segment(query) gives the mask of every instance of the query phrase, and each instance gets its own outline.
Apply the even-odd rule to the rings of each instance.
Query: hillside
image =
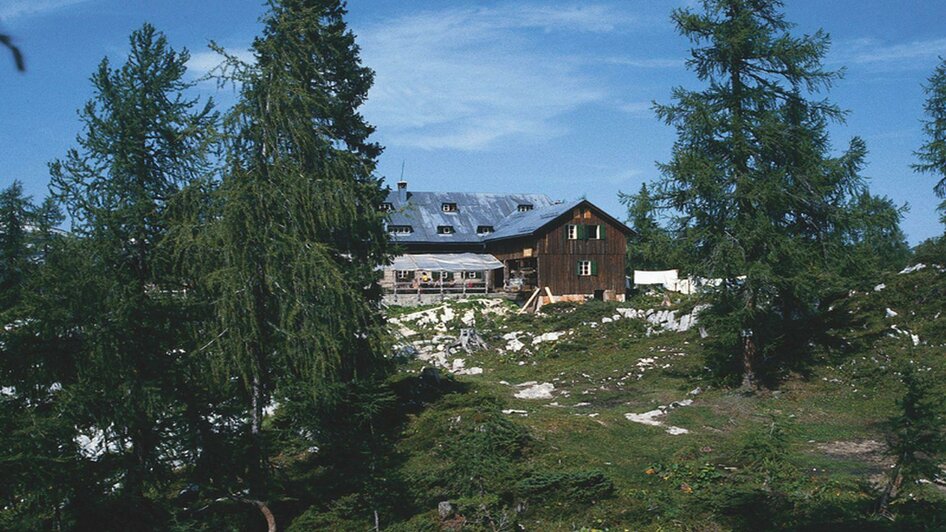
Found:
[[[501,300],[475,300],[418,308],[390,307],[389,320],[401,338],[401,368],[393,385],[406,416],[396,439],[397,464],[389,474],[405,487],[397,516],[380,518],[391,530],[485,529],[565,530],[818,528],[829,523],[841,528],[892,529],[946,526],[945,500],[934,483],[912,486],[894,508],[897,521],[874,515],[877,492],[893,462],[886,452],[884,422],[894,414],[901,387],[896,368],[906,362],[944,374],[943,348],[946,337],[946,274],[941,266],[917,266],[880,280],[872,292],[852,293],[831,310],[833,349],[822,349],[772,391],[745,394],[715,382],[704,365],[702,335],[693,317],[696,301],[677,298],[669,308],[660,305],[662,297],[642,295],[626,303],[553,304],[537,315],[517,315],[515,305]],[[487,346],[473,353],[450,349],[461,328],[475,327]],[[339,507],[337,513],[304,516],[295,525],[333,522],[334,516],[347,515],[347,526],[358,527],[357,509]]]

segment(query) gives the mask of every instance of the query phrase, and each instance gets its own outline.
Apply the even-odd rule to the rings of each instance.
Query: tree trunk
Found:
[[[264,501],[233,496],[233,499],[240,502],[256,506],[263,515],[267,523],[267,532],[276,532],[277,530],[275,518],[268,506]]]
[[[261,438],[262,406],[263,398],[262,387],[258,373],[253,378],[251,393],[251,412],[250,439],[249,476],[248,481],[250,493],[257,497],[265,497],[265,469]]]
[[[755,389],[757,383],[754,371],[754,364],[756,356],[756,348],[751,331],[743,335],[742,355],[743,361],[743,371],[742,388],[749,390]]]
[[[879,502],[879,513],[886,515],[888,511],[888,507],[891,500],[896,497],[903,480],[902,472],[900,463],[898,463],[893,474],[887,484]]]

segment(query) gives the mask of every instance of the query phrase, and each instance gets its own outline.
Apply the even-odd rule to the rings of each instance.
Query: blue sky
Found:
[[[655,119],[649,102],[667,102],[672,86],[699,86],[684,66],[689,44],[675,32],[669,20],[670,8],[697,2],[628,0],[509,2],[352,0],[348,20],[358,37],[365,63],[376,70],[376,82],[363,112],[378,129],[376,140],[387,146],[378,170],[392,183],[399,177],[402,163],[411,189],[542,193],[565,200],[583,195],[622,218],[617,191],[637,192],[641,183],[658,177],[654,162],[668,160],[675,132]],[[253,0],[0,0],[0,30],[13,34],[26,56],[28,72],[16,75],[10,57],[0,55],[0,187],[20,178],[35,197],[44,196],[48,179],[46,164],[72,147],[80,125],[75,111],[92,95],[88,77],[106,54],[116,63],[124,59],[128,34],[147,20],[166,33],[173,46],[192,50],[191,70],[196,79],[216,62],[206,45],[212,39],[240,54],[258,31],[262,2]],[[853,134],[864,138],[870,150],[866,172],[874,192],[911,205],[903,225],[912,243],[942,233],[932,189],[935,178],[915,174],[908,168],[921,141],[922,85],[946,50],[946,2],[907,0],[788,0],[785,13],[801,33],[823,28],[833,36],[828,67],[846,67],[846,76],[828,95],[850,113],[846,124],[832,127],[833,144],[842,148]],[[226,105],[234,95],[203,82],[200,91]]]

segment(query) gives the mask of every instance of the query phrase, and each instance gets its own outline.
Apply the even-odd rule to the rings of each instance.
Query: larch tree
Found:
[[[671,15],[679,31],[694,44],[688,66],[706,86],[703,90],[674,89],[672,104],[655,106],[659,117],[678,131],[670,162],[659,165],[663,175],[658,192],[661,205],[675,215],[673,230],[691,257],[690,268],[695,275],[723,280],[711,293],[713,305],[703,314],[719,357],[717,369],[742,375],[743,387],[758,387],[761,373],[772,375],[794,361],[809,347],[810,330],[818,315],[823,278],[832,274],[832,257],[845,251],[837,235],[847,222],[851,205],[865,188],[859,174],[867,147],[856,137],[841,155],[831,156],[826,124],[843,120],[843,112],[826,100],[811,98],[837,80],[841,73],[823,69],[821,63],[830,42],[824,32],[794,36],[777,0],[704,0],[702,13],[680,8]]]
[[[32,212],[34,208],[29,197],[25,196],[21,182],[15,180],[10,186],[0,192],[0,315],[19,301],[26,270],[30,263],[29,236],[27,232],[31,224]]]
[[[619,193],[619,199],[627,209],[627,221],[634,233],[628,240],[627,256],[629,270],[660,270],[680,267],[676,262],[673,247],[673,241],[670,235],[657,221],[658,204],[645,182],[637,194],[631,194]]]
[[[181,341],[186,326],[178,281],[170,272],[166,254],[160,247],[168,235],[167,205],[185,184],[203,177],[210,169],[208,156],[214,140],[217,117],[210,101],[203,103],[184,94],[193,84],[184,79],[189,52],[175,51],[153,26],[146,24],[131,34],[129,55],[123,65],[114,69],[106,57],[91,78],[95,94],[79,113],[85,127],[64,159],[50,163],[51,190],[70,214],[73,235],[82,242],[75,249],[85,257],[82,268],[72,273],[84,293],[65,296],[70,306],[74,300],[82,300],[82,310],[70,318],[72,331],[81,331],[75,347],[75,382],[69,385],[67,410],[76,426],[95,441],[100,437],[102,450],[79,450],[97,461],[115,466],[105,474],[106,481],[122,486],[120,492],[139,511],[129,517],[150,525],[145,496],[167,476],[177,455],[167,439],[178,428],[180,404],[177,374],[183,352]],[[66,286],[71,279],[60,280]]]
[[[946,60],[942,60],[931,75],[925,88],[927,99],[924,105],[924,110],[926,114],[923,130],[926,137],[926,142],[915,154],[920,161],[913,165],[914,171],[928,173],[940,177],[934,188],[935,195],[944,200],[940,205],[940,209],[943,214],[944,223],[946,223]]]
[[[244,471],[241,484],[263,511],[270,496],[269,451],[262,428],[264,408],[277,401],[281,417],[289,418],[293,434],[308,434],[312,445],[323,446],[331,419],[332,404],[363,382],[370,382],[385,366],[386,333],[380,306],[377,266],[389,259],[389,244],[379,207],[386,193],[374,171],[381,148],[369,140],[373,129],[358,112],[373,81],[373,72],[361,64],[355,37],[346,27],[344,3],[334,0],[272,0],[263,19],[263,34],[253,42],[254,64],[245,64],[229,56],[222,65],[222,77],[240,85],[240,99],[226,119],[226,163],[221,182],[207,204],[212,213],[196,215],[211,221],[189,246],[194,250],[214,250],[200,259],[214,303],[215,321],[208,350],[222,376],[242,381],[246,424]]]

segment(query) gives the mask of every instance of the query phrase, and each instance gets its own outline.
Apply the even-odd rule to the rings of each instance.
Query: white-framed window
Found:
[[[454,227],[450,225],[442,225],[437,227],[437,233],[440,235],[450,235],[455,233]]]
[[[482,272],[478,271],[466,271],[468,272],[464,272],[464,277],[467,279],[480,279],[482,276]]]
[[[600,239],[601,230],[600,232],[601,225],[586,225],[585,228],[587,239],[593,239],[595,240]]]
[[[410,270],[396,270],[396,279],[399,281],[408,281],[414,279],[414,272]]]
[[[591,260],[582,260],[578,262],[578,274],[581,276],[591,276]]]
[[[480,234],[486,234],[493,233],[494,231],[494,226],[481,225],[477,227],[477,233]]]
[[[393,204],[389,202],[385,202],[381,204],[380,209],[381,211],[386,212],[390,212],[394,210],[393,205]]]
[[[533,210],[534,206],[531,204],[519,204],[517,207],[517,211],[520,212],[527,212]]]
[[[400,235],[405,235],[413,233],[413,228],[409,225],[389,225],[388,230],[391,234]]]
[[[596,261],[592,260],[577,260],[576,271],[577,275],[582,276],[595,276],[598,274],[598,270]]]
[[[443,202],[442,205],[442,211],[448,213],[454,213],[459,211],[457,203],[453,202]]]
[[[567,237],[568,240],[576,240],[579,238],[578,233],[578,226],[573,224],[566,225]]]

